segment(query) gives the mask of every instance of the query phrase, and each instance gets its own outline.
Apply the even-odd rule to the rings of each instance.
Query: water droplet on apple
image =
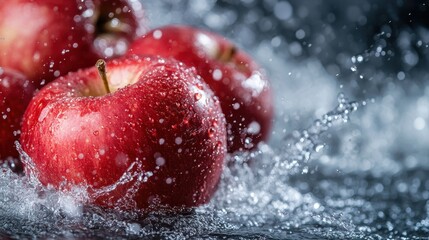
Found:
[[[96,130],[92,133],[96,136],[100,135],[99,134],[99,131],[97,130]]]
[[[160,138],[159,140],[159,144],[162,145],[165,143],[165,139],[164,138]]]
[[[183,139],[180,137],[176,137],[175,139],[175,143],[178,145],[180,145],[182,143]]]
[[[159,166],[163,166],[165,164],[166,160],[162,157],[157,157],[156,160],[156,165]]]
[[[245,138],[244,144],[245,142],[245,148],[249,149],[253,147],[254,145],[252,142],[252,138],[249,137]]]
[[[45,119],[48,114],[50,110],[50,107],[46,107],[43,109],[42,110],[38,118],[38,121],[41,122]]]
[[[223,143],[221,141],[217,141],[216,145],[216,149],[220,148],[221,146],[222,148]]]
[[[127,165],[129,161],[129,157],[126,153],[120,152],[116,155],[115,160],[115,162],[116,166],[120,167],[125,166]]]
[[[40,53],[39,52],[35,52],[33,56],[33,60],[35,61],[39,61],[40,59]]]
[[[255,121],[252,121],[249,125],[247,129],[247,133],[255,135],[260,133],[261,127],[259,123]]]
[[[201,93],[195,93],[194,95],[194,99],[197,101],[201,99],[202,95]]]
[[[112,57],[114,53],[114,49],[112,47],[108,47],[104,49],[104,52],[103,52],[106,57]]]
[[[100,155],[104,155],[106,151],[104,150],[106,149],[99,149],[99,153]]]
[[[208,135],[210,138],[214,136],[215,130],[213,127],[210,127],[208,130]]]
[[[240,103],[233,103],[232,106],[234,110],[238,110],[240,107]]]
[[[197,85],[196,83],[196,87],[201,90],[204,90],[204,86],[203,85],[198,83]]]
[[[160,39],[162,36],[162,31],[158,30],[155,30],[153,33],[153,37],[156,39]]]
[[[215,69],[212,74],[213,79],[217,81],[221,80],[223,75],[221,70],[217,69]]]
[[[81,17],[80,15],[75,15],[73,18],[73,19],[76,23],[80,22],[82,18]]]
[[[92,9],[89,9],[85,10],[82,14],[83,17],[88,18],[92,17],[94,13]]]

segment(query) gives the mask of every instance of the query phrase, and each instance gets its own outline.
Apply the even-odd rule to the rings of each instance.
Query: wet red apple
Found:
[[[103,70],[103,64],[99,64],[101,79],[95,67],[69,74],[54,81],[43,88],[31,102],[24,116],[21,139],[22,149],[27,153],[34,163],[36,175],[43,184],[50,185],[60,189],[75,186],[87,186],[91,199],[96,203],[103,206],[110,206],[147,208],[152,205],[183,206],[194,206],[207,202],[214,191],[220,176],[226,151],[226,141],[225,120],[218,102],[211,91],[194,71],[177,61],[154,57],[141,58],[134,56],[109,62],[106,67],[107,73]]]
[[[189,66],[193,66],[218,97],[227,120],[228,138],[228,152],[251,149],[259,142],[268,139],[273,119],[273,110],[272,95],[269,83],[263,71],[251,57],[243,51],[237,48],[234,44],[218,34],[186,26],[167,26],[158,29],[154,29],[135,41],[130,47],[129,54],[149,54],[175,58]]]
[[[0,66],[18,70],[28,76],[38,87],[70,71],[90,66],[99,58],[103,57],[108,58],[123,54],[127,49],[129,42],[142,32],[142,8],[138,0],[70,0],[64,1],[42,0],[38,1],[32,0],[12,0],[1,2],[0,7]]]
[[[9,163],[11,168],[16,171],[21,171],[21,165],[19,161],[19,154],[14,143],[19,139],[22,117],[28,104],[33,96],[35,88],[25,76],[15,71],[0,67],[0,163]]]

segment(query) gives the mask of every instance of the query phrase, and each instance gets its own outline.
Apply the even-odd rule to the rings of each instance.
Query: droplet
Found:
[[[197,101],[201,99],[202,95],[201,93],[195,93],[194,95],[194,99]]]
[[[247,133],[255,135],[260,133],[261,128],[260,124],[256,121],[252,121],[249,125],[247,131]]]
[[[46,107],[43,109],[42,110],[38,118],[38,121],[41,122],[45,119],[48,114],[50,110],[50,107]]]
[[[216,69],[215,69],[212,74],[213,79],[217,81],[221,80],[223,75],[221,71],[222,70]]]
[[[208,135],[210,138],[214,136],[215,130],[214,128],[210,127],[208,130]]]
[[[238,110],[240,107],[240,103],[233,103],[232,106],[234,110]]]
[[[165,164],[166,160],[162,157],[158,157],[157,159],[156,157],[156,165],[159,166],[163,166]]]
[[[181,137],[176,137],[175,139],[175,143],[178,145],[180,145],[182,142],[183,141]]]
[[[162,31],[158,30],[155,30],[153,33],[153,37],[156,39],[160,39],[162,36]]]
[[[314,148],[315,152],[320,152],[324,147],[324,145],[322,144],[317,144]]]

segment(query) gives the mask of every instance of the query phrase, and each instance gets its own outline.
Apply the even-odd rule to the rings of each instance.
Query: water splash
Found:
[[[349,231],[355,227],[335,212],[326,212],[326,208],[310,194],[303,194],[288,184],[288,177],[295,170],[306,165],[312,154],[321,150],[319,136],[338,122],[347,122],[350,114],[357,110],[357,104],[346,99],[342,93],[338,97],[338,106],[317,120],[307,129],[296,132],[285,138],[285,148],[273,149],[262,143],[257,151],[230,156],[226,166],[216,195],[209,204],[191,210],[161,210],[150,213],[100,209],[95,206],[88,205],[88,188],[81,186],[68,190],[57,191],[49,186],[43,186],[37,179],[38,173],[31,159],[22,149],[18,142],[17,148],[26,167],[26,177],[20,177],[8,171],[0,179],[0,193],[3,200],[0,212],[7,220],[8,225],[15,219],[23,221],[33,229],[43,229],[54,236],[58,236],[66,228],[77,228],[77,232],[88,236],[88,229],[111,227],[114,232],[123,236],[170,236],[177,235],[185,237],[203,236],[212,232],[218,233],[241,230],[259,226],[281,224],[276,228],[266,228],[273,235],[308,224],[322,224]],[[140,185],[154,174],[144,171],[137,160],[115,184],[96,190],[92,189],[95,195],[102,196],[112,191],[117,187],[137,179],[126,195],[117,203],[132,206],[132,197]],[[38,222],[42,215],[45,219],[42,223]],[[62,223],[49,226],[58,221]],[[183,229],[184,224],[188,224],[187,228]],[[4,226],[9,232],[14,231]],[[159,228],[164,225],[169,227]]]

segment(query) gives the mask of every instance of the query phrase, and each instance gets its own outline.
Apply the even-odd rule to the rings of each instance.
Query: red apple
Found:
[[[0,66],[19,70],[27,76],[37,85],[46,83],[70,71],[90,66],[99,58],[103,57],[108,58],[123,54],[127,49],[129,42],[142,32],[142,11],[141,4],[136,0],[69,0],[65,1],[43,0],[11,0],[0,3]]]
[[[0,163],[4,162],[8,162],[14,171],[20,171],[21,166],[18,160],[19,154],[14,143],[19,137],[21,125],[21,121],[26,108],[32,97],[33,97],[34,87],[27,78],[18,72],[3,68],[0,68],[0,145]]]
[[[269,83],[261,68],[255,63],[249,55],[237,48],[234,44],[218,34],[185,26],[169,26],[155,29],[135,41],[130,47],[129,54],[150,54],[174,58],[196,68],[198,72],[218,97],[227,120],[228,138],[228,152],[253,148],[259,142],[268,138],[273,118],[273,110],[272,95]]]
[[[220,176],[226,151],[226,141],[225,120],[218,102],[211,91],[201,80],[194,70],[177,61],[153,57],[140,58],[135,56],[124,59],[114,60],[107,64],[106,84],[112,93],[107,92],[95,67],[69,74],[54,81],[42,89],[31,102],[24,116],[21,139],[22,149],[32,158],[39,180],[44,184],[49,184],[58,188],[79,185],[88,186],[91,199],[102,206],[113,206],[131,203],[135,203],[138,208],[145,208],[153,204],[173,206],[193,206],[207,202],[214,191]]]

